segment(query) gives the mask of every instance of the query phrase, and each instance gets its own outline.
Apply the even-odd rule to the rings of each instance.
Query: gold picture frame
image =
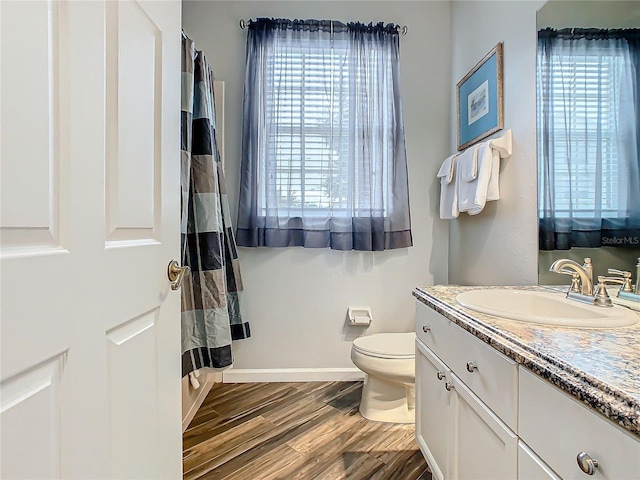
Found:
[[[503,45],[501,41],[457,83],[456,89],[457,111],[457,148],[460,152],[473,144],[504,128],[503,97]]]

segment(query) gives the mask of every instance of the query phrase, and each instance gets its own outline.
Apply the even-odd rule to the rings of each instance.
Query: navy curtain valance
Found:
[[[556,38],[565,39],[596,39],[600,40],[615,39],[640,39],[640,29],[607,29],[585,28],[569,28],[561,29],[545,28],[538,32],[538,39]]]
[[[259,18],[248,22],[248,29],[256,31],[265,30],[282,30],[315,31],[339,33],[349,31],[356,32],[398,34],[399,28],[396,24],[379,22],[366,24],[361,22],[351,22],[345,23],[333,20],[317,20],[311,19],[305,20],[273,18]]]

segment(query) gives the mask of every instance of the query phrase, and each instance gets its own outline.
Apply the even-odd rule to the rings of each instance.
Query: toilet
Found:
[[[415,333],[383,333],[370,335],[357,338],[353,342],[351,353],[351,359],[356,366],[365,373],[364,385],[360,407],[360,412],[363,417],[369,420],[392,423],[414,423],[415,417]]]

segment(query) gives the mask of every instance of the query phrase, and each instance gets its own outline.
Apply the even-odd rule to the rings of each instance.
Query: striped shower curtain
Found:
[[[239,298],[242,287],[237,251],[231,223],[223,172],[216,140],[216,126],[213,91],[213,74],[202,52],[196,51],[193,41],[183,35],[182,48],[181,184],[182,192],[182,263],[190,267],[190,273],[185,277],[182,288],[182,376],[203,367],[224,368],[233,363],[231,341],[250,337],[249,324],[243,320],[240,311]]]

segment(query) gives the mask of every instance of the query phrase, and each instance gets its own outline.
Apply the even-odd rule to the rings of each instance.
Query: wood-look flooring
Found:
[[[413,425],[398,425],[366,421],[358,412],[362,386],[362,382],[329,382],[325,383],[280,383],[218,384],[214,386],[183,436],[183,458],[184,476],[186,480],[203,479],[264,480],[268,479],[431,480],[431,474],[415,442]]]

